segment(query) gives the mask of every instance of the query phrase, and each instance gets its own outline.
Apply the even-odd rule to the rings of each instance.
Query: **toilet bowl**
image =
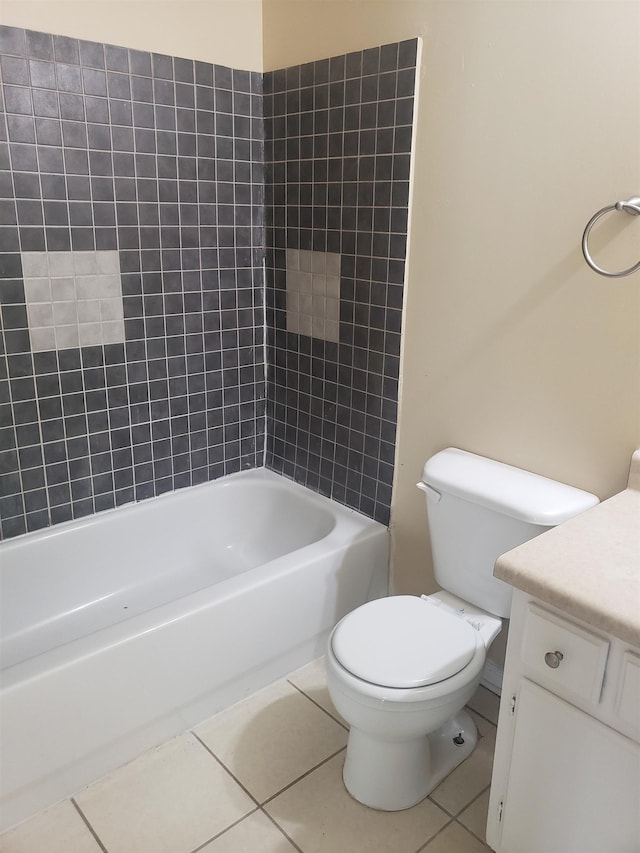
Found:
[[[463,707],[476,690],[480,680],[488,647],[501,628],[501,621],[447,593],[443,592],[428,597],[394,596],[369,602],[346,616],[332,631],[327,650],[327,683],[335,707],[351,726],[343,774],[345,785],[355,799],[373,808],[392,811],[408,808],[420,801],[474,749],[477,738],[475,725]]]

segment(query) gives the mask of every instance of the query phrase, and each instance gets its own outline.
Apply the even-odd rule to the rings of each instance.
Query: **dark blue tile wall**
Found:
[[[0,27],[1,114],[0,118],[0,533],[8,537],[261,464],[264,458],[264,208],[262,75],[225,67],[8,27]],[[125,324],[125,343],[41,352],[31,352],[20,252],[113,250],[119,251]]]
[[[413,101],[417,42],[412,40],[261,75],[190,60],[0,26],[0,536],[9,537],[214,478],[244,467],[266,465],[387,524],[389,517],[394,460]],[[125,326],[125,343],[32,353],[20,253],[117,250],[120,262]],[[336,343],[286,332],[286,248],[341,254],[340,337]],[[265,385],[265,294],[268,378]]]
[[[380,521],[388,524],[394,466],[404,272],[406,249],[417,40],[410,40],[268,73],[264,78],[267,185],[267,277],[268,381],[267,465]],[[286,331],[286,252],[288,248],[341,254],[340,330],[338,344]]]

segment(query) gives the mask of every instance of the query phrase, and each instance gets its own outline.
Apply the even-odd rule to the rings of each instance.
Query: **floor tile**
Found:
[[[423,849],[420,853],[482,853],[491,852],[489,847],[480,841],[454,820],[430,842]]]
[[[195,729],[197,735],[252,795],[261,803],[346,745],[347,731],[294,687],[285,681],[280,681],[212,718]]]
[[[198,853],[297,853],[296,849],[281,831],[276,827],[268,817],[261,812],[257,811],[245,818],[239,823],[202,848]]]
[[[320,658],[292,673],[288,680],[344,725],[348,727],[348,725],[335,708],[329,694],[326,682],[326,670],[324,658]]]
[[[4,853],[72,853],[100,853],[100,847],[71,802],[67,800],[55,805],[0,836],[0,850]]]
[[[431,799],[452,815],[456,815],[472,802],[491,782],[491,777],[495,744],[495,727],[482,718],[474,717],[480,737],[473,753],[448,776],[443,781],[430,795]]]
[[[109,853],[187,853],[212,838],[255,808],[255,803],[197,740],[193,735],[188,734],[177,738],[157,749],[149,752],[81,792],[74,798]]]
[[[489,799],[489,789],[488,789],[477,798],[465,809],[461,813],[458,817],[458,821],[467,828],[480,839],[485,840]]]
[[[446,814],[428,799],[408,810],[396,812],[386,812],[371,810],[352,799],[344,787],[342,780],[344,753],[340,753],[303,778],[267,804],[264,808],[305,853],[390,853],[413,853],[449,821]]]
[[[497,726],[489,721],[484,717],[475,712],[469,705],[467,708],[475,723],[481,738],[488,736],[494,740]]]
[[[481,685],[480,685],[476,692],[468,704],[468,706],[495,725],[497,724],[500,701],[500,697]]]

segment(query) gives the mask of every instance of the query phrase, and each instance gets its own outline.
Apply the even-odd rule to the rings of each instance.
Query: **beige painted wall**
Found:
[[[616,0],[469,0],[263,0],[36,0],[0,0],[0,22],[256,70],[270,69],[419,35],[424,39],[417,122],[414,195],[407,288],[402,389],[393,512],[394,588],[399,593],[433,589],[422,496],[415,488],[425,458],[451,443],[595,491],[603,499],[624,486],[631,451],[640,444],[640,276],[608,281],[593,274],[583,262],[578,245],[585,222],[601,205],[640,192],[640,2]],[[611,243],[597,257],[619,268],[637,260],[639,222],[619,215],[607,222],[599,235]]]
[[[0,23],[37,30],[209,62],[252,71],[262,71],[262,0],[0,0]]]
[[[602,206],[640,192],[640,2],[592,1],[434,2],[430,0],[264,0],[264,68],[271,69],[414,36],[424,39],[418,112],[396,479],[392,512],[394,591],[429,592],[433,586],[422,496],[415,488],[425,458],[447,445],[459,446],[592,491],[604,499],[625,486],[631,452],[640,444],[640,274],[616,281],[599,277],[587,268],[579,248],[585,222]],[[600,229],[594,244],[599,260],[619,269],[636,261],[640,249],[640,221],[617,213]]]

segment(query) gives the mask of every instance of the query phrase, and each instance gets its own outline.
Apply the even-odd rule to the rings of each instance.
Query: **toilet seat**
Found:
[[[330,646],[339,664],[353,675],[371,684],[393,688],[415,688],[437,683],[451,677],[466,667],[474,656],[478,644],[479,634],[466,620],[437,606],[428,599],[409,596],[393,596],[368,602],[347,615],[334,630]]]

